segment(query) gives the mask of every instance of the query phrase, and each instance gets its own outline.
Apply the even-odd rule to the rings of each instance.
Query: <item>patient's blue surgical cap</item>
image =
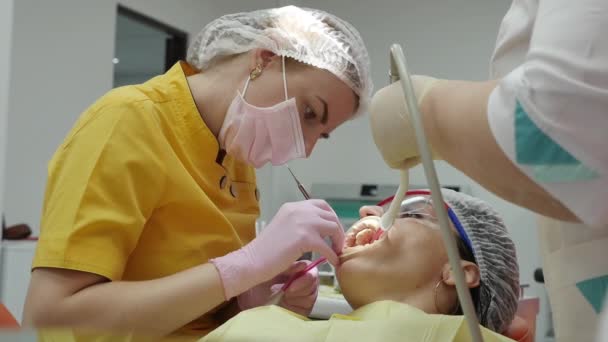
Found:
[[[445,200],[455,213],[471,241],[476,262],[479,267],[481,281],[479,302],[476,310],[481,324],[494,331],[503,332],[508,328],[514,318],[518,305],[520,284],[519,283],[519,271],[516,254],[515,246],[508,233],[503,221],[497,212],[486,203],[481,200],[459,192],[443,189],[442,193]]]

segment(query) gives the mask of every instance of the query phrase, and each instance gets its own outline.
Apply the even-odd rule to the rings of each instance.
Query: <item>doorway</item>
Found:
[[[122,6],[118,6],[118,12],[116,24],[115,55],[113,60],[114,66],[114,87],[126,85],[143,83],[151,78],[164,73],[178,61],[185,60],[188,36],[185,32],[160,22],[154,19]]]

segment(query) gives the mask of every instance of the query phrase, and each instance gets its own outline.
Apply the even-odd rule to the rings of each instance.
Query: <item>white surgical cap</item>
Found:
[[[350,24],[331,14],[318,10],[288,6],[285,7],[225,15],[207,24],[194,40],[189,49],[187,59],[188,63],[199,70],[205,69],[223,57],[246,52],[256,48],[266,49],[280,56],[285,56],[330,72],[350,87],[359,97],[359,106],[357,114],[366,112],[373,87],[370,75],[370,63],[367,50],[358,31]]]
[[[479,302],[476,310],[481,324],[492,330],[499,332],[504,332],[512,322],[518,307],[519,291],[519,271],[515,247],[500,216],[489,205],[482,201],[465,194],[443,188],[442,193],[445,200],[455,213],[471,241],[476,262],[480,270],[481,285],[479,289]]]

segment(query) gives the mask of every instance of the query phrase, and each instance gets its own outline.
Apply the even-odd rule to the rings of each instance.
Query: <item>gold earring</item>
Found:
[[[434,288],[434,302],[436,311],[440,314],[443,314],[439,308],[437,301],[437,291],[439,286],[443,283],[443,279],[439,281],[438,281]],[[457,299],[456,306],[450,315],[455,315],[458,311],[460,307],[460,303],[458,297]]]
[[[442,281],[438,281],[434,288],[434,300],[435,308],[438,314],[440,314],[442,313],[440,309],[439,308],[437,301],[437,290],[440,285]]]
[[[262,72],[262,66],[263,65],[259,64],[250,72],[250,79],[253,80],[258,77]]]

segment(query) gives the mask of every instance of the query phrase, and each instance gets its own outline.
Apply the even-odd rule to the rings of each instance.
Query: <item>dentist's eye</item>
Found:
[[[307,120],[316,120],[317,116],[316,114],[311,108],[307,106],[304,111],[304,119]]]

